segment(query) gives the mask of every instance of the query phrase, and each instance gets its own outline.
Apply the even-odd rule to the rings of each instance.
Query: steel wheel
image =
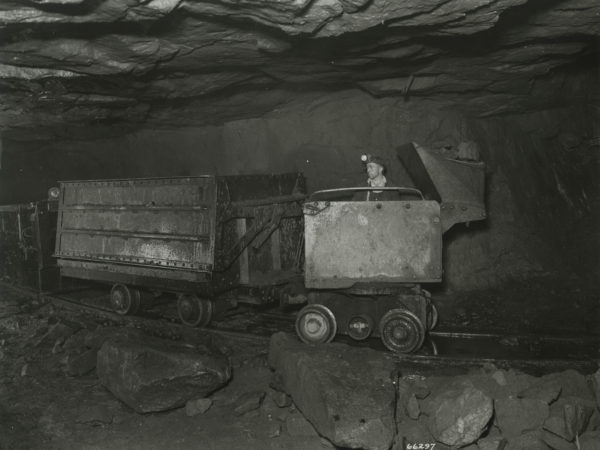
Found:
[[[306,306],[300,310],[297,317],[295,326],[297,334],[304,343],[311,344],[324,344],[332,341],[336,334],[337,330],[337,324],[334,316],[330,309],[320,304],[312,304]]]
[[[130,288],[123,284],[114,284],[111,290],[110,297],[110,302],[113,310],[119,314],[124,315],[131,314],[131,315],[135,314],[139,311],[141,294],[139,290]]]
[[[438,313],[437,309],[433,303],[428,304],[430,307],[427,318],[427,327],[430,331],[431,330],[435,328],[438,322]]]
[[[193,327],[199,326],[203,327],[208,325],[212,319],[214,306],[211,300],[199,297],[193,294],[181,294],[178,298],[177,309],[179,318],[183,324]]]
[[[423,325],[416,315],[410,311],[402,309],[392,309],[385,314],[381,320],[380,325],[380,332],[381,338],[385,346],[390,350],[399,353],[408,353],[416,351],[422,346],[425,336],[425,330]]]

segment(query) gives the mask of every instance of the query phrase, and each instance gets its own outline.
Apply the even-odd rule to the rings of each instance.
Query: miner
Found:
[[[385,175],[386,171],[386,166],[384,160],[380,157],[366,154],[368,155],[362,155],[361,160],[366,165],[367,179],[367,186],[372,187],[385,187],[390,185]],[[355,200],[378,201],[398,200],[396,191],[387,191],[383,190],[379,191],[375,190],[369,190],[367,191],[359,191],[355,197]]]

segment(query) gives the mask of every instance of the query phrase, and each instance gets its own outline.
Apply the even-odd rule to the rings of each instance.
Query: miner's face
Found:
[[[383,171],[383,167],[380,165],[376,163],[367,163],[366,168],[369,179],[374,179],[380,175]]]

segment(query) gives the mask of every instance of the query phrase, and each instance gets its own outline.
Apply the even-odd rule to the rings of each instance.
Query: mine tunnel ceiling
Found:
[[[575,100],[594,101],[588,92],[597,69],[600,26],[600,2],[596,0],[246,0],[181,1],[173,0],[25,0],[0,3],[0,47],[1,131],[10,132],[105,124],[170,127],[221,123],[225,121],[259,116],[302,95],[317,95],[334,90],[358,88],[374,96],[396,96],[408,101],[431,98],[479,117],[551,107]]]

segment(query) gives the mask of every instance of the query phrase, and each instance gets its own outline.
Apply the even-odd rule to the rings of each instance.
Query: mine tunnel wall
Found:
[[[389,161],[389,178],[395,185],[410,185],[411,181],[395,155],[395,146],[412,141],[429,147],[457,146],[461,142],[473,140],[479,145],[482,160],[488,165],[487,187],[488,221],[457,226],[446,235],[444,289],[455,290],[482,288],[498,285],[507,280],[557,272],[566,277],[575,273],[591,280],[598,269],[598,234],[595,229],[598,207],[597,146],[586,144],[592,137],[600,135],[592,111],[581,108],[559,109],[502,118],[468,119],[438,101],[406,101],[401,98],[374,99],[359,91],[348,91],[308,100],[301,98],[261,118],[236,121],[219,126],[163,130],[151,128],[95,140],[23,141],[4,139],[0,187],[0,203],[16,203],[44,197],[47,189],[59,180],[134,177],[199,175],[209,173],[227,174],[302,171],[306,175],[309,190],[364,184],[366,178],[359,157],[362,152],[376,153]]]

